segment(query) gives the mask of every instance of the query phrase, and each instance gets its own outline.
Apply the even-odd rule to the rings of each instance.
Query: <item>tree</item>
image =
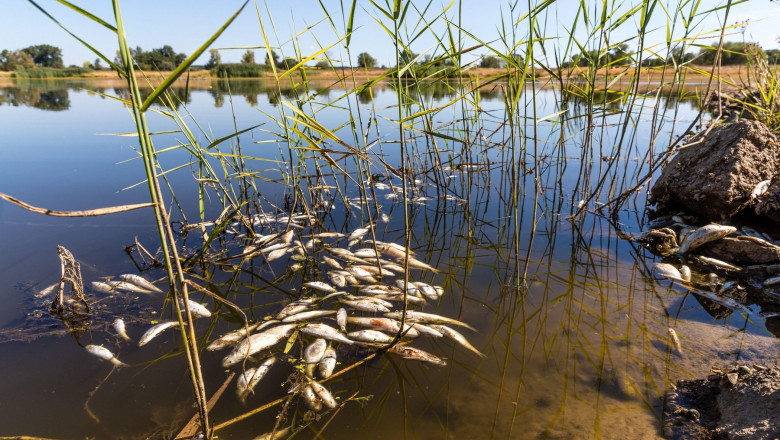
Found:
[[[12,71],[33,68],[35,64],[32,57],[28,54],[20,50],[16,51],[2,50],[0,53],[0,71]]]
[[[502,67],[502,62],[498,57],[489,55],[481,57],[480,66],[482,68],[498,68]]]
[[[362,52],[357,57],[357,61],[358,67],[365,68],[372,68],[376,67],[377,61],[376,59],[366,52]]]
[[[764,53],[756,43],[728,42],[724,42],[721,57],[721,61],[722,65],[727,65],[746,64],[749,58],[749,54],[754,54],[758,56],[765,57]],[[697,64],[709,65],[714,62],[717,51],[717,44],[713,42],[713,46],[705,46],[700,49],[697,61]]]
[[[266,53],[265,62],[265,64],[271,66],[271,65],[278,66],[279,64],[279,56],[275,51],[271,50],[270,53],[270,57],[268,53]]]
[[[325,69],[331,68],[329,62],[324,60],[319,60],[315,65],[316,68]]]
[[[46,44],[30,46],[21,50],[28,54],[33,60],[35,64],[44,67],[63,68],[62,52],[60,48]]]
[[[293,58],[285,58],[280,64],[279,68],[280,67],[286,70],[289,70],[295,66],[299,62],[297,59]]]
[[[144,51],[140,46],[130,50],[132,56],[136,64],[140,69],[149,70],[173,70],[186,59],[186,55],[182,53],[177,54],[171,46],[166,45],[161,48],[153,49],[150,51]]]
[[[98,70],[103,70],[103,67],[101,63],[102,61],[100,57],[96,58],[92,65],[93,69]]]
[[[217,49],[209,49],[210,57],[205,66],[206,69],[212,69],[218,67],[221,63],[221,56],[218,51]]]
[[[255,55],[254,51],[251,50],[247,50],[242,56],[241,63],[246,64],[255,64]]]

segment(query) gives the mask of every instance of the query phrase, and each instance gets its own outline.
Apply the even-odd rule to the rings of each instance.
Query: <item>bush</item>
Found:
[[[228,64],[222,64],[213,69],[212,68],[212,73],[219,78],[232,78],[247,77],[251,78],[258,77],[265,77],[267,72],[271,71],[271,67],[267,65],[240,63],[230,63]]]
[[[84,76],[87,74],[94,72],[94,70],[90,68],[76,67],[69,67],[67,68],[42,68],[22,70],[18,70],[13,73],[12,76],[18,78],[56,78],[69,77]]]

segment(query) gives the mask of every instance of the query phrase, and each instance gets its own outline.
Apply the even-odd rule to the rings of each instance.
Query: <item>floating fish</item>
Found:
[[[265,259],[269,262],[272,261],[276,260],[282,257],[290,252],[292,252],[293,248],[291,247],[285,247],[283,248],[274,250],[266,255]]]
[[[380,254],[376,251],[374,249],[368,248],[364,248],[354,251],[353,254],[355,256],[361,258],[375,259],[380,258]]]
[[[413,283],[422,294],[429,299],[436,302],[439,298],[439,294],[434,287],[428,284],[420,282]]]
[[[303,358],[304,362],[309,363],[319,363],[322,359],[328,346],[328,344],[326,340],[322,338],[318,338],[304,349]]]
[[[421,323],[412,323],[412,329],[416,330],[421,334],[429,337],[436,338],[442,338],[444,335],[440,332],[429,326]]]
[[[293,324],[283,324],[269,329],[261,333],[254,334],[249,336],[238,344],[231,353],[224,358],[222,363],[223,367],[229,367],[261,351],[272,347],[291,334],[297,325]]]
[[[108,281],[104,284],[110,285],[113,289],[123,290],[135,293],[139,293],[150,294],[155,292],[151,290],[143,288],[135,284],[125,281]],[[94,281],[93,284],[94,287]]]
[[[772,180],[765,180],[758,183],[753,190],[750,197],[751,199],[755,199],[768,191],[771,181]]]
[[[337,323],[339,327],[342,332],[346,332],[346,324],[348,320],[347,312],[343,307],[338,309],[337,316]]]
[[[114,354],[108,349],[102,346],[92,345],[88,345],[84,348],[91,354],[102,359],[109,361],[116,366],[125,366],[128,365],[118,360]]]
[[[336,289],[329,285],[323,282],[317,281],[310,282],[304,283],[303,282],[303,286],[308,288],[317,290],[329,293],[333,293],[336,292]]]
[[[370,229],[367,227],[362,227],[357,229],[356,229],[347,236],[347,240],[351,242],[359,240],[368,233]]]
[[[389,318],[377,317],[350,317],[346,319],[348,323],[370,328],[392,334],[396,334],[401,330],[400,321]],[[420,332],[411,325],[408,324],[404,326],[406,331],[405,336],[407,337],[414,338],[420,335]]]
[[[343,269],[342,265],[336,260],[327,256],[323,256],[323,261],[330,266],[336,269],[341,270]]]
[[[55,283],[45,288],[34,294],[35,298],[43,298],[52,294],[55,292],[59,285],[59,283]]]
[[[683,276],[678,269],[674,266],[670,264],[664,263],[660,263],[656,262],[653,266],[654,268],[654,272],[658,275],[667,278],[681,281],[685,281]]]
[[[124,274],[119,276],[119,278],[125,281],[136,285],[144,289],[159,293],[164,293],[163,291],[153,284],[144,278],[140,276],[133,274]]]
[[[188,305],[191,312],[193,316],[201,318],[207,318],[212,316],[212,314],[207,307],[203,304],[198,303],[192,300],[187,300]],[[184,304],[181,300],[179,303],[182,311],[184,310]]]
[[[316,412],[321,410],[322,406],[322,402],[321,400],[314,391],[314,389],[310,385],[306,385],[303,389],[301,393],[302,398],[309,408]]]
[[[293,239],[295,234],[295,230],[290,230],[280,235],[280,239],[286,244],[287,244],[291,243]]]
[[[728,270],[737,271],[741,270],[741,268],[724,261],[704,256],[699,256],[697,257],[701,262],[715,266],[719,268]]]
[[[354,341],[366,342],[379,343],[388,343],[394,340],[394,337],[388,335],[384,333],[374,330],[361,330],[358,331],[347,333],[347,337],[348,337]]]
[[[262,363],[259,367],[247,369],[241,374],[239,376],[237,380],[237,392],[239,399],[243,402],[253,390],[257,384],[267,373],[276,361],[276,357],[271,356]]]
[[[329,378],[332,374],[335,368],[337,361],[336,355],[336,351],[331,347],[329,345],[318,365],[319,372],[321,377],[325,379]]]
[[[329,276],[331,281],[338,287],[342,288],[346,286],[346,278],[342,275],[338,273],[330,273]]]
[[[482,354],[479,350],[472,346],[468,341],[462,334],[451,328],[444,325],[436,324],[432,324],[430,327],[462,345],[462,346],[475,353],[484,359],[487,355]]]
[[[368,298],[361,300],[346,300],[341,302],[348,306],[357,310],[368,312],[376,313],[383,312],[381,313],[389,312],[390,308],[378,303],[372,301],[368,301]]]
[[[330,315],[336,313],[335,311],[331,310],[309,310],[303,311],[286,317],[281,321],[286,323],[307,321],[314,318]]]
[[[329,408],[333,409],[337,406],[337,402],[331,393],[324,386],[313,380],[311,380],[309,385],[325,406]]]
[[[292,426],[287,426],[289,427],[282,428],[275,431],[269,432],[254,438],[253,440],[276,440],[289,437],[288,435],[292,429]]]
[[[337,342],[341,342],[349,345],[353,345],[353,341],[347,338],[336,329],[325,324],[317,323],[312,323],[301,327],[300,332]]]
[[[311,307],[314,302],[314,298],[304,298],[288,304],[279,311],[275,317],[277,319],[281,319],[288,316],[296,314]]]
[[[473,331],[477,330],[467,324],[457,320],[433,314],[409,310],[406,312],[406,320],[409,322],[434,323],[441,324],[445,324],[461,326],[469,329]],[[385,314],[386,318],[387,317],[401,320],[402,312],[398,311]]]
[[[126,327],[124,322],[122,318],[118,318],[114,320],[112,324],[114,329],[117,333],[119,336],[128,341],[132,340],[131,339],[126,332]]]
[[[683,239],[677,252],[680,255],[684,255],[689,251],[709,242],[720,239],[736,231],[735,227],[716,224],[710,224],[699,228],[689,234]]]
[[[672,341],[674,349],[675,349],[677,354],[682,355],[682,347],[678,336],[675,330],[671,328],[668,328],[668,332]]]
[[[167,321],[155,325],[148,329],[142,336],[139,340],[138,345],[139,347],[144,345],[151,341],[154,338],[166,330],[175,326],[179,323],[175,321]]]
[[[206,347],[206,351],[216,351],[236,344],[246,337],[247,334],[260,327],[261,323],[256,323],[246,327],[242,327],[234,331],[228,333],[215,340]],[[275,320],[271,320],[261,324],[265,324],[273,322],[280,322]]]
[[[432,363],[441,366],[446,366],[446,361],[432,354],[420,349],[414,347],[397,344],[388,349],[387,352],[398,355],[405,359],[416,360]]]
[[[92,289],[95,291],[103,293],[115,293],[116,289],[111,285],[105,282],[96,281],[92,281],[91,284]]]

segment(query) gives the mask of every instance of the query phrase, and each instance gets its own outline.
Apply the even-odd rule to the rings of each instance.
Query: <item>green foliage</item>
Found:
[[[12,76],[18,78],[55,78],[70,77],[83,76],[94,71],[93,69],[81,67],[70,67],[66,68],[43,68],[20,70],[15,71]]]
[[[767,60],[770,64],[778,64],[779,61],[780,63],[780,49],[768,49],[763,51],[766,54]]]
[[[478,65],[482,68],[500,68],[504,65],[499,58],[495,56],[483,56],[480,61],[480,65]]]
[[[721,57],[721,65],[733,65],[746,64],[748,61],[748,52],[754,50],[766,57],[764,53],[756,43],[728,42],[724,42]],[[716,42],[711,46],[707,46],[701,47],[697,60],[697,64],[710,65],[715,61],[718,46]]]
[[[45,44],[31,46],[21,50],[28,54],[33,60],[35,64],[42,67],[61,68],[64,66],[62,58],[62,51],[58,47],[46,44]]]
[[[330,64],[328,61],[322,60],[316,63],[314,67],[321,69],[326,69],[330,68]]]
[[[277,66],[283,69],[288,70],[294,67],[299,62],[297,59],[293,58],[286,58]]]
[[[254,51],[250,50],[248,50],[242,55],[241,62],[241,63],[246,64],[255,64],[255,55]]]
[[[19,50],[15,51],[3,50],[0,53],[0,71],[12,71],[33,68],[35,64],[32,57],[26,52]]]
[[[220,64],[212,70],[215,75],[220,78],[258,77],[262,77],[266,76],[266,73],[271,71],[270,66],[266,65],[239,63],[228,63],[226,64]]]
[[[149,51],[145,51],[139,46],[134,49],[129,49],[136,65],[143,70],[160,70],[162,71],[173,70],[184,61],[188,57],[183,53],[176,53],[171,46],[166,45],[161,48],[153,49]]]
[[[377,60],[372,56],[366,52],[361,52],[357,57],[357,63],[358,67],[363,68],[375,68],[377,64]]]
[[[279,56],[276,52],[276,51],[271,50],[272,60],[269,56],[267,52],[265,58],[264,64],[269,66],[273,65],[278,67],[279,63]]]
[[[221,55],[220,55],[218,50],[216,49],[211,49],[210,51],[209,49],[210,56],[209,60],[207,62],[204,67],[207,69],[212,69],[217,67],[222,64],[221,63]]]
[[[600,68],[606,67],[625,66],[634,63],[633,53],[629,52],[629,45],[622,43],[608,49],[604,48],[585,51],[576,56],[572,57],[571,61],[563,63],[561,67],[568,67],[572,65]]]

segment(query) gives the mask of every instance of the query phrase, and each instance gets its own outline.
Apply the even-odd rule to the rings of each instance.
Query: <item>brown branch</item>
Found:
[[[154,206],[154,203],[146,203],[130,205],[124,205],[112,207],[93,209],[95,210],[71,211],[57,211],[33,206],[11,196],[0,192],[0,199],[4,199],[20,207],[33,212],[46,215],[61,217],[85,217],[106,215]]]

